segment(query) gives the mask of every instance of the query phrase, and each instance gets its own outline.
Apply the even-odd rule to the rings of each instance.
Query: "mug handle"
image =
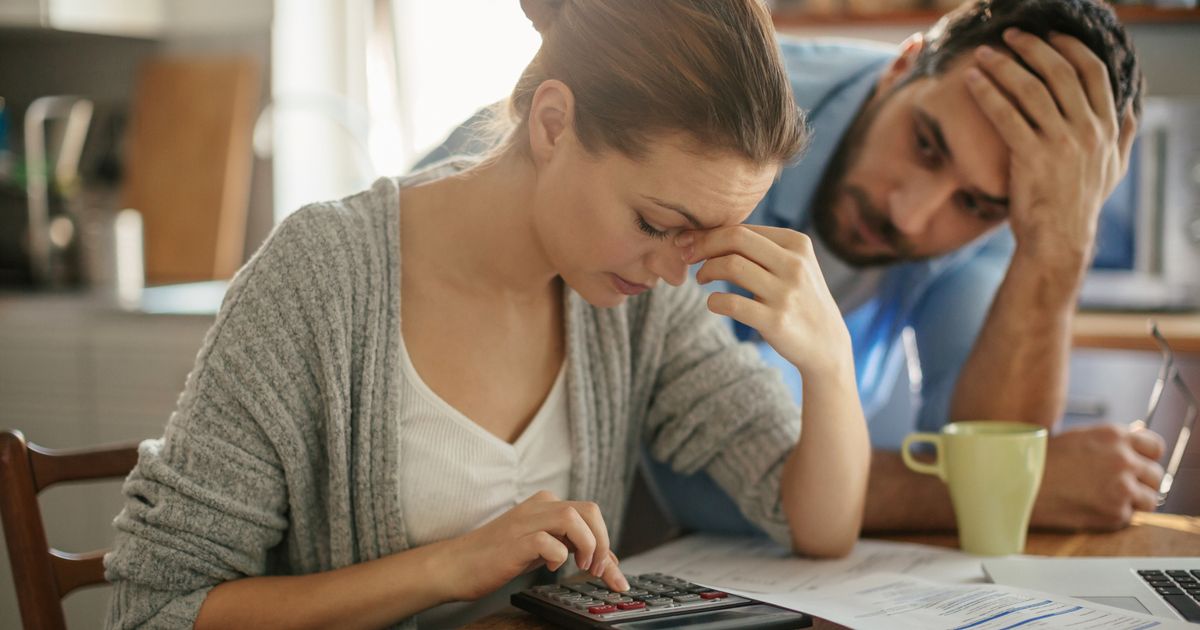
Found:
[[[927,433],[914,433],[906,436],[902,443],[901,454],[903,461],[909,469],[919,473],[934,475],[945,481],[946,480],[945,469],[943,464],[942,449],[943,442],[941,434]],[[928,443],[933,445],[935,450],[935,462],[931,464],[918,461],[911,455],[910,448],[912,444]]]

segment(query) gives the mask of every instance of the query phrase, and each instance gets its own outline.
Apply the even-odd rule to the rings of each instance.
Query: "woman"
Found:
[[[428,626],[451,626],[504,605],[506,593],[533,584],[538,567],[555,571],[569,561],[620,591],[628,588],[611,550],[641,444],[680,471],[707,470],[760,526],[801,554],[828,556],[847,553],[860,527],[869,449],[855,386],[848,334],[818,270],[806,237],[786,230],[740,226],[803,140],[802,125],[777,53],[769,17],[757,0],[589,0],[522,3],[545,39],[509,99],[515,125],[488,160],[445,164],[406,179],[383,179],[358,196],[305,208],[288,218],[234,280],[162,440],[146,442],[127,484],[115,548],[105,562],[115,589],[109,626]],[[782,383],[713,313],[753,325],[805,378],[805,431]],[[698,261],[698,281],[728,280],[756,295],[754,299],[718,292],[705,299],[686,269]]]

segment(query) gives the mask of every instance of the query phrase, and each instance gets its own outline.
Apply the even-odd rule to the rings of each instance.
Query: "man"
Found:
[[[908,38],[896,55],[832,44],[789,42],[782,47],[799,103],[809,112],[813,143],[801,162],[784,173],[750,221],[792,227],[813,235],[823,272],[852,330],[861,394],[875,445],[864,522],[865,531],[953,528],[953,511],[941,480],[906,470],[896,449],[903,434],[881,408],[903,364],[902,330],[911,328],[922,377],[918,429],[936,431],[949,419],[1013,419],[1053,426],[1064,411],[1071,320],[1081,280],[1089,263],[1100,206],[1125,171],[1141,97],[1142,77],[1127,36],[1106,6],[1087,0],[1001,0],[964,4],[926,33]],[[1034,527],[1113,529],[1127,525],[1134,510],[1153,510],[1161,477],[1162,439],[1151,432],[1104,425],[1062,431],[1050,438],[1044,482],[1031,519]],[[660,494],[688,528],[744,532],[737,514],[721,507],[706,479],[681,478],[650,463]]]
[[[983,0],[954,10],[928,32],[912,36],[896,50],[829,42],[782,41],[782,51],[799,105],[808,112],[812,144],[799,163],[785,170],[748,222],[796,229],[811,235],[824,274],[853,337],[858,382],[874,445],[864,530],[952,529],[954,518],[947,491],[938,479],[908,471],[896,449],[912,425],[883,407],[907,361],[921,377],[916,429],[937,431],[945,422],[964,419],[1021,420],[1053,427],[1064,411],[1070,324],[1079,287],[1090,260],[1099,208],[1125,171],[1140,108],[1142,76],[1126,33],[1106,6],[1090,0]],[[1127,525],[1134,510],[1153,510],[1156,504],[1163,440],[1152,432],[1101,425],[1061,431],[1050,438],[1044,479],[1032,518],[1033,527],[1112,530]],[[754,529],[705,474],[687,475],[644,459],[653,485],[678,522],[687,529],[743,533]],[[767,361],[777,364],[799,397],[798,376],[764,343],[757,343]],[[428,159],[464,150],[470,122]],[[740,338],[755,341],[753,330],[737,329]]]

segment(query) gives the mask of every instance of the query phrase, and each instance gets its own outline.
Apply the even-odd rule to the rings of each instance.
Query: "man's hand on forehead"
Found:
[[[1063,271],[1079,272],[1089,261],[1100,207],[1126,171],[1129,153],[1137,125],[1130,108],[1118,118],[1106,65],[1078,39],[1053,33],[1045,40],[1014,28],[1004,32],[1005,43],[1024,63],[984,45],[974,51],[974,67],[967,71],[967,87],[1010,151],[1010,207],[1012,228],[1018,244],[1018,255],[1030,255]]]

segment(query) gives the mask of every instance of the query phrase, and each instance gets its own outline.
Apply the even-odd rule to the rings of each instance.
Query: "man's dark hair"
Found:
[[[1074,37],[1086,45],[1107,67],[1118,119],[1123,115],[1126,106],[1132,102],[1134,114],[1140,116],[1144,80],[1130,37],[1109,6],[1100,0],[977,0],[965,3],[947,14],[925,34],[926,42],[915,61],[913,70],[906,81],[924,76],[933,76],[945,71],[951,61],[981,45],[1010,50],[1002,36],[1006,29],[1014,27],[1044,39],[1053,31]]]

